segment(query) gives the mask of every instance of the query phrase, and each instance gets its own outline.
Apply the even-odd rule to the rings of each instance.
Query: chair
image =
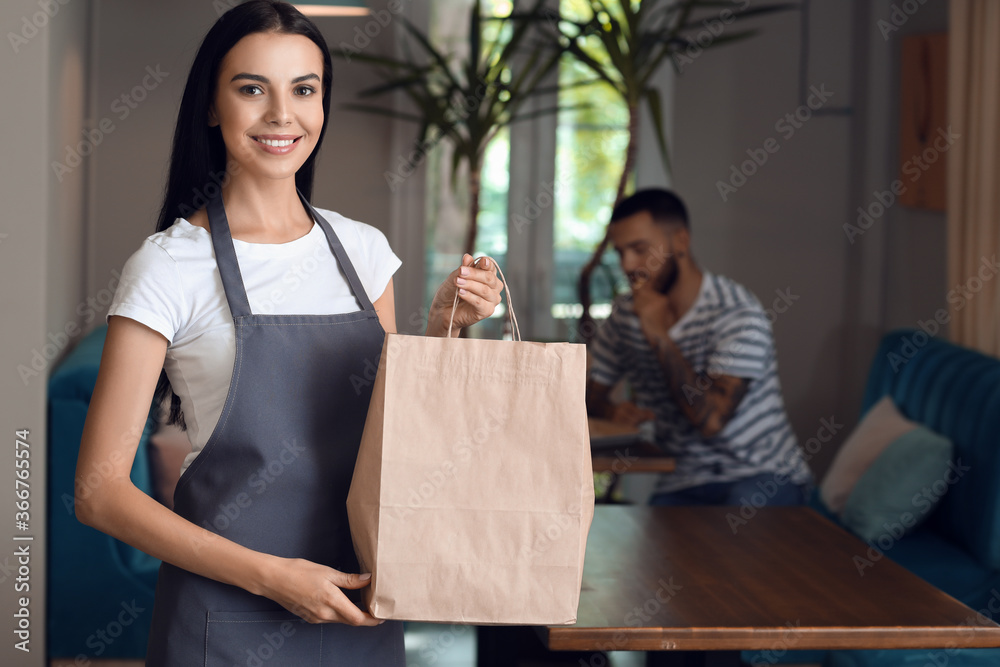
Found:
[[[48,383],[48,529],[47,646],[49,656],[55,658],[144,658],[152,611],[153,597],[160,561],[78,521],[73,506],[75,469],[85,420],[96,379],[107,328],[103,324],[84,337],[52,373]],[[141,437],[130,477],[138,488],[150,493],[152,488],[147,443],[154,424],[155,413],[151,410]]]

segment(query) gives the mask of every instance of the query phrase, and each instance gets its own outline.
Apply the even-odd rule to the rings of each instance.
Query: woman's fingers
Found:
[[[370,626],[377,625],[381,622],[357,607],[340,589],[358,589],[370,585],[371,574],[346,573],[336,570],[330,569],[329,581],[333,586],[330,591],[330,596],[326,602],[333,613],[322,620],[344,623],[357,626]]]
[[[459,288],[459,298],[467,303],[475,309],[480,319],[487,317],[493,314],[497,305],[500,301],[500,297],[499,290],[484,283],[467,281]]]
[[[471,257],[467,255],[463,259],[463,265],[459,268],[455,283],[460,291],[460,296],[465,296],[470,293],[481,298],[485,302],[495,305],[500,302],[501,283],[496,274],[491,261],[487,258],[481,258],[480,265],[488,268],[477,268],[464,264],[465,258]]]
[[[267,596],[310,623],[336,622],[359,626],[377,626],[381,622],[356,606],[346,595],[342,589],[358,589],[370,584],[370,576],[341,572],[329,567],[301,559],[281,560],[281,576],[273,590],[267,591]]]
[[[336,601],[331,601],[330,608],[333,613],[326,616],[321,622],[337,622],[355,626],[373,626],[378,625],[382,622],[360,609],[341,593],[339,595],[340,599]]]
[[[496,304],[470,292],[465,292],[459,291],[459,298],[471,306],[476,312],[478,319],[483,319],[490,316],[494,312]]]
[[[494,286],[490,285],[486,282],[460,277],[456,281],[461,294],[463,291],[479,297],[486,301],[495,303],[499,303],[499,290]]]
[[[315,610],[289,609],[310,623],[341,623],[356,626],[372,626],[379,625],[381,621],[360,609],[340,591],[336,591],[321,609]]]
[[[331,577],[331,581],[340,588],[355,589],[362,588],[369,585],[371,577],[370,573],[363,574],[345,573],[334,570],[336,575]]]

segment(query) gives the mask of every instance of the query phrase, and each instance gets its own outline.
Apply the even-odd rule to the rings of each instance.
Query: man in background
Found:
[[[655,442],[677,461],[676,472],[661,474],[650,503],[656,505],[741,505],[756,493],[773,506],[804,503],[813,478],[798,446],[784,408],[770,323],[758,299],[741,284],[699,268],[692,255],[688,215],[682,200],[666,189],[647,189],[626,198],[615,207],[609,229],[611,243],[618,254],[632,291],[616,298],[611,316],[602,324],[590,347],[590,378],[586,393],[590,415],[632,425],[649,420],[655,420]],[[608,399],[611,389],[624,378],[633,396],[630,401],[613,403]]]

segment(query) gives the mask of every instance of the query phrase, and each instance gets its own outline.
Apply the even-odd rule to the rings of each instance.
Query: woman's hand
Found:
[[[271,573],[265,586],[261,593],[310,623],[342,623],[355,626],[375,626],[382,622],[357,607],[340,589],[359,589],[369,585],[371,575],[348,574],[307,560],[278,558],[271,566]]]
[[[431,304],[426,335],[443,337],[447,336],[455,294],[458,290],[459,301],[455,310],[454,321],[451,336],[456,337],[462,328],[467,327],[491,315],[501,300],[502,283],[497,277],[495,267],[488,257],[479,258],[478,267],[474,266],[473,257],[465,253],[460,267],[450,274],[438,289]]]

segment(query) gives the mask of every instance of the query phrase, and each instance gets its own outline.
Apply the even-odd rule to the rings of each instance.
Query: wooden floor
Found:
[[[633,664],[637,667],[644,665],[644,654],[638,653],[633,655],[622,652],[618,652],[610,657],[609,667],[628,667]],[[87,663],[93,667],[144,667],[144,661],[120,660],[93,660]],[[55,660],[51,662],[51,667],[77,667],[77,663],[73,660]],[[441,663],[438,667],[465,665],[472,667],[474,663],[460,659],[453,662]],[[408,654],[407,664],[412,667],[419,667],[421,663],[411,661]],[[786,665],[786,667],[820,667],[820,665],[813,665]],[[519,667],[533,667],[535,666],[522,663]],[[472,660],[471,656],[467,659]]]
[[[144,667],[144,661],[116,660],[103,661],[101,660],[93,660],[88,663],[93,667]],[[611,659],[610,667],[614,667],[619,664],[625,667],[630,664],[637,665],[642,665],[644,658],[639,655],[633,656],[627,656],[619,654]],[[51,667],[76,667],[77,663],[72,660],[56,660],[51,663]],[[820,665],[787,665],[784,667],[820,667]],[[523,663],[521,667],[530,667]],[[414,665],[408,661],[408,665]],[[459,663],[448,663],[451,664],[461,664]],[[472,663],[468,663],[471,667]]]
[[[408,667],[475,667],[476,644],[474,631],[455,636],[449,632],[443,634],[440,625],[420,623],[409,623],[404,636],[406,647],[406,663]],[[613,652],[608,654],[607,667],[645,667],[645,652]],[[577,662],[567,663],[557,652],[549,658],[530,661],[522,659],[516,667],[579,667]],[[91,667],[144,667],[144,660],[105,660],[93,659],[85,663]],[[50,667],[78,667],[80,663],[72,659],[56,659],[51,661]],[[801,667],[821,667],[817,665]]]

